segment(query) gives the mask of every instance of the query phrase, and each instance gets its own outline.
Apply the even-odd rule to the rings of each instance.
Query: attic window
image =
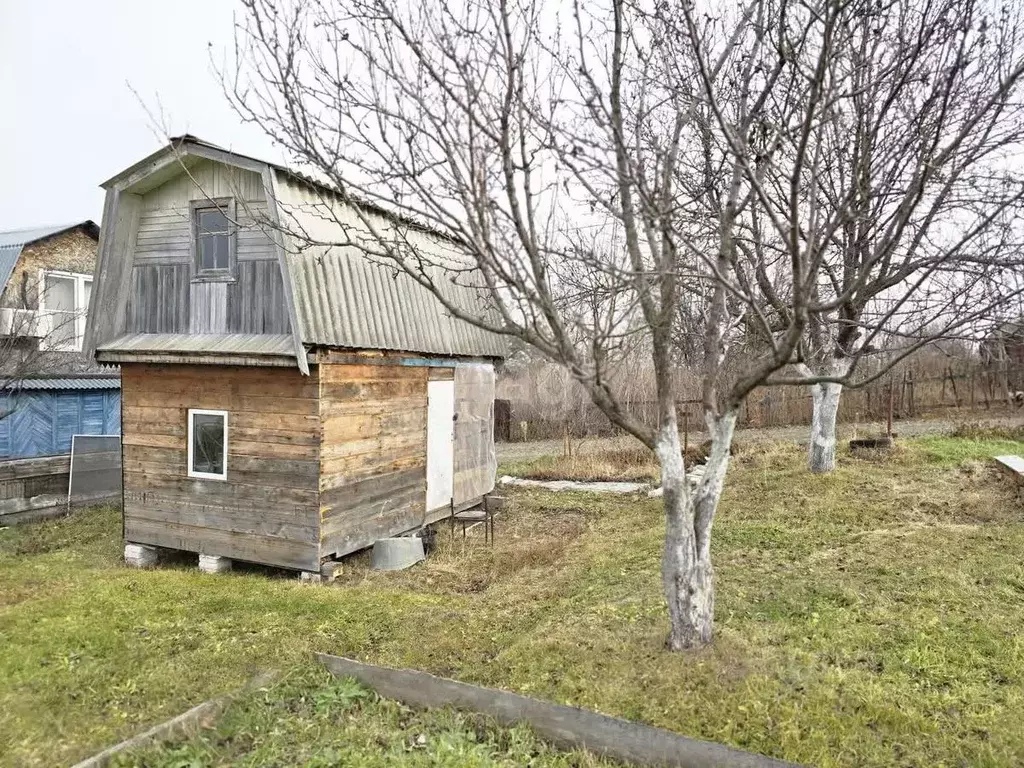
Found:
[[[195,201],[192,205],[193,249],[194,278],[202,280],[232,280],[234,275],[235,255],[235,209],[234,200],[229,198]]]

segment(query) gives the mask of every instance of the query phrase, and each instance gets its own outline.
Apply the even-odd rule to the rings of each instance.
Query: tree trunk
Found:
[[[703,478],[695,491],[691,494],[688,486],[677,426],[674,419],[662,425],[657,444],[657,452],[661,466],[664,509],[666,517],[666,533],[662,567],[662,573],[670,620],[670,633],[666,644],[669,649],[675,651],[708,645],[713,637],[714,599],[713,570],[710,554],[710,539],[713,520],[724,482],[736,417],[733,411],[722,417],[708,419],[712,447]]]
[[[811,472],[824,473],[834,471],[836,464],[836,449],[837,415],[843,385],[836,383],[818,383],[810,385],[812,397],[812,415],[810,441],[808,451],[808,465]],[[835,360],[824,374],[837,377],[845,375],[848,371],[848,364],[841,360]]]

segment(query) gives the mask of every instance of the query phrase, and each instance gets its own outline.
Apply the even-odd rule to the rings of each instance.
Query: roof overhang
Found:
[[[116,189],[121,192],[141,194],[153,189],[204,160],[210,160],[257,173],[261,173],[272,164],[213,145],[190,136],[172,138],[169,144],[126,169],[101,184],[104,189]]]
[[[297,362],[292,335],[214,334],[158,334],[135,333],[122,336],[98,347],[95,358],[102,363],[145,363],[200,364],[281,367],[295,367]]]

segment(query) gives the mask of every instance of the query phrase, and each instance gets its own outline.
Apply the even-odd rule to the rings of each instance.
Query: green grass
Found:
[[[218,727],[197,740],[148,752],[146,765],[267,764],[312,761],[352,743],[350,765],[379,754],[426,761],[424,749],[403,746],[413,730],[475,753],[452,764],[522,763],[509,740],[524,739],[544,766],[563,759],[518,730],[480,729],[450,712],[415,715],[387,702],[363,699],[342,714],[316,712],[316,692],[331,689],[310,663],[310,653],[321,651],[423,670],[588,708],[791,760],[818,765],[1014,765],[1024,763],[1024,563],[1024,514],[1011,486],[990,467],[992,452],[1024,452],[1024,443],[986,438],[929,438],[901,445],[890,457],[841,457],[837,472],[819,477],[806,472],[801,448],[754,444],[734,458],[715,531],[717,641],[701,653],[673,654],[662,649],[667,627],[658,571],[663,524],[657,500],[524,491],[514,494],[494,548],[441,536],[443,550],[426,563],[402,573],[374,573],[355,557],[336,587],[309,587],[260,569],[208,577],[186,562],[140,573],[120,566],[119,517],[109,509],[0,533],[0,765],[65,765],[240,684],[260,669],[283,669],[284,687],[239,703]],[[338,716],[352,739],[341,739],[324,719]]]
[[[183,744],[153,746],[120,755],[113,763],[114,768],[141,766],[152,768],[187,768],[210,765],[279,766],[303,765],[312,768],[340,766],[467,766],[515,768],[526,765],[550,768],[577,768],[613,765],[606,761],[578,751],[563,753],[537,739],[528,728],[499,729],[483,718],[447,711],[415,712],[392,701],[381,699],[351,679],[336,680],[320,668],[302,667],[278,683],[235,700],[214,726]]]

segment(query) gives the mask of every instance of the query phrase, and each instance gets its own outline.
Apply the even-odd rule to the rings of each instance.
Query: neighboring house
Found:
[[[81,351],[96,259],[99,228],[91,220],[65,225],[0,232],[0,382],[0,459],[68,454],[73,434],[118,434],[120,421],[119,380],[116,368],[102,368]]]
[[[240,155],[186,135],[104,183],[106,200],[86,347],[100,362],[121,365],[123,405],[124,523],[126,544],[165,547],[315,572],[324,560],[366,547],[379,538],[410,531],[480,501],[494,486],[493,405],[494,363],[505,354],[501,339],[447,315],[440,302],[406,276],[373,263],[356,247],[300,248],[269,225],[282,220],[324,240],[339,240],[360,227],[355,211],[326,187],[278,165]],[[361,209],[380,223],[402,229],[426,249],[448,259],[458,250],[453,242],[374,207]],[[447,283],[457,304],[479,302],[478,291]]]

